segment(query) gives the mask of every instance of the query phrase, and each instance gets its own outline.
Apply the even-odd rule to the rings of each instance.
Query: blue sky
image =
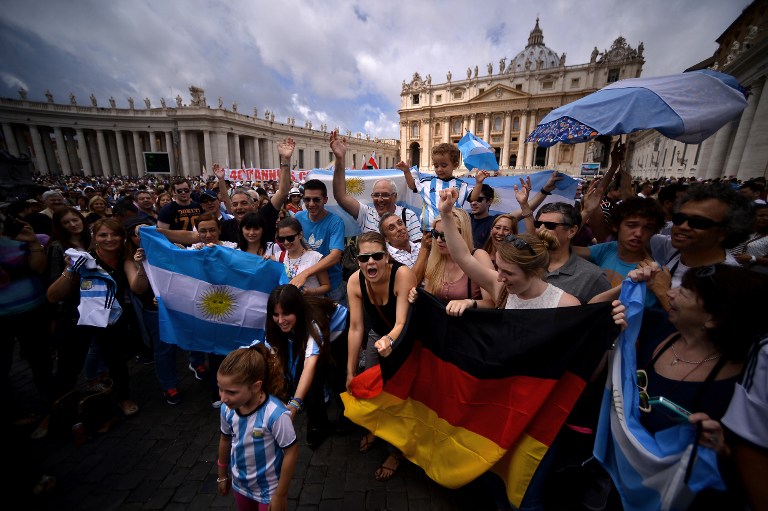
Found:
[[[44,100],[45,89],[50,89],[58,103],[67,103],[71,91],[80,103],[88,105],[91,92],[104,107],[110,95],[124,108],[130,95],[142,109],[145,96],[157,107],[164,96],[170,106],[178,93],[189,103],[189,85],[203,86],[209,105],[217,106],[219,96],[228,108],[237,101],[240,113],[273,111],[279,121],[292,115],[301,126],[309,119],[317,129],[322,123],[385,138],[398,138],[401,80],[409,81],[414,72],[433,75],[433,83],[443,82],[449,69],[455,77],[463,77],[467,67],[484,69],[489,61],[497,71],[499,58],[511,59],[524,47],[538,15],[546,45],[559,54],[566,53],[568,66],[588,62],[593,46],[605,51],[620,34],[635,48],[644,41],[646,62],[643,77],[676,73],[712,55],[717,48],[715,40],[750,2],[746,0],[597,0],[580,4],[564,0],[487,0],[473,4],[464,0],[357,1],[263,0],[216,2],[201,0],[151,2],[143,0],[78,0],[66,1],[4,0],[0,20],[0,96],[18,98],[18,87],[27,88],[30,100]]]

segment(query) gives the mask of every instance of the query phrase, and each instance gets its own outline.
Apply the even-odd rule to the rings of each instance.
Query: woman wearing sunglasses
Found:
[[[270,257],[271,259],[283,263],[289,280],[295,277],[306,269],[314,265],[322,259],[322,254],[311,249],[303,238],[301,223],[293,217],[289,216],[281,220],[277,226],[277,242],[285,249],[278,254]],[[330,280],[326,269],[309,276],[300,290],[304,295],[323,295],[331,290]]]
[[[449,189],[440,192],[440,210],[445,232],[445,244],[454,261],[470,279],[479,285],[494,298],[497,308],[520,309],[549,308],[581,305],[578,299],[545,281],[544,276],[549,260],[549,249],[558,243],[557,239],[547,231],[535,234],[509,235],[498,245],[496,257],[497,270],[483,264],[473,257],[458,228],[455,216],[451,214],[456,193],[455,189]]]
[[[425,282],[424,289],[437,297],[446,303],[446,312],[453,316],[460,316],[467,308],[492,308],[494,304],[493,297],[481,288],[480,284],[469,277],[461,267],[457,264],[447,246],[442,217],[438,217],[434,222],[431,234],[433,238],[433,248],[430,252],[425,274]],[[466,211],[460,208],[451,208],[448,214],[457,226],[460,238],[472,258],[485,268],[492,270],[494,265],[485,250],[474,249],[470,220]]]
[[[699,427],[698,441],[700,446],[715,450],[724,459],[731,453],[720,420],[731,401],[735,385],[740,379],[749,350],[766,330],[764,322],[756,320],[763,313],[767,282],[748,270],[730,265],[718,264],[691,269],[683,276],[680,287],[670,289],[667,293],[670,306],[668,321],[663,311],[645,309],[637,342],[637,381],[642,424],[652,435],[683,423]],[[705,490],[698,495],[689,509],[707,509],[744,508],[743,498],[734,491],[724,492]],[[659,266],[655,264],[632,271],[627,276],[636,282],[650,281],[660,272]],[[625,307],[617,299],[613,312],[616,323],[626,328]]]
[[[384,237],[379,232],[367,232],[359,235],[357,260],[361,268],[350,276],[347,287],[350,315],[350,326],[348,338],[348,353],[346,386],[349,391],[350,382],[357,372],[360,351],[363,344],[366,326],[370,324],[364,360],[365,370],[378,364],[379,357],[388,357],[396,347],[405,324],[409,309],[408,292],[416,286],[416,278],[412,270],[389,258]],[[399,452],[393,451],[376,471],[374,475],[378,481],[388,481],[398,469],[402,456]],[[360,452],[367,452],[374,441],[376,437],[369,433],[361,439]]]

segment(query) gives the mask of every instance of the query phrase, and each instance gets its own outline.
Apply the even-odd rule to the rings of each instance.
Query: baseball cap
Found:
[[[212,200],[217,200],[218,198],[216,194],[212,191],[210,190],[206,190],[201,193],[199,201],[201,203],[205,201]]]

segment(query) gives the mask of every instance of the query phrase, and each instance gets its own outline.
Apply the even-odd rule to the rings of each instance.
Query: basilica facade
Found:
[[[296,140],[295,165],[297,171],[328,167],[334,158],[329,146],[329,126],[314,126],[308,121],[301,127],[293,117],[284,121],[276,120],[274,112],[253,110],[252,115],[240,112],[236,103],[226,107],[220,97],[217,106],[209,106],[202,88],[192,86],[189,90],[191,97],[186,103],[181,96],[167,102],[164,98],[155,106],[148,97],[138,104],[133,98],[128,98],[128,108],[118,108],[114,98],[109,98],[106,105],[99,104],[93,93],[86,105],[80,104],[72,93],[66,103],[56,102],[51,92],[46,92],[46,101],[31,101],[23,88],[19,90],[19,99],[0,98],[0,122],[2,126],[2,142],[0,148],[17,157],[26,155],[32,160],[36,172],[42,175],[141,176],[146,173],[144,152],[168,152],[172,175],[199,176],[215,163],[232,168],[277,168],[278,162],[277,144],[287,136]],[[398,141],[373,138],[367,135],[346,131],[349,147],[346,165],[358,169],[375,153],[379,167],[393,167],[399,158]]]
[[[546,46],[538,18],[524,49],[508,62],[506,56],[500,59],[496,67],[493,62],[483,66],[468,67],[459,77],[448,71],[445,82],[435,83],[430,75],[422,77],[417,71],[409,82],[403,81],[401,94],[400,121],[400,157],[421,169],[430,169],[430,149],[441,142],[457,143],[467,130],[486,141],[494,148],[501,170],[507,173],[544,167],[578,175],[583,162],[597,160],[589,144],[557,144],[549,148],[538,147],[536,143],[525,143],[525,138],[543,117],[552,110],[582,97],[618,80],[640,77],[644,63],[642,42],[635,49],[622,37],[618,37],[609,49],[601,52],[595,46],[588,63],[566,65],[566,53],[559,54]]]

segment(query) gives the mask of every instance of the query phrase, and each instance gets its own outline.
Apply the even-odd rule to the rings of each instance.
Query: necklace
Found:
[[[297,259],[291,259],[290,256],[286,256],[286,272],[288,277],[292,279],[299,273],[299,269],[301,264],[301,260],[306,252],[305,248]]]
[[[674,358],[670,365],[675,365],[679,362],[687,363],[688,364],[699,365],[706,362],[720,358],[721,354],[714,354],[714,352],[703,359],[699,361],[692,361],[686,360],[680,357],[676,351],[674,347],[674,342],[671,346]]]

